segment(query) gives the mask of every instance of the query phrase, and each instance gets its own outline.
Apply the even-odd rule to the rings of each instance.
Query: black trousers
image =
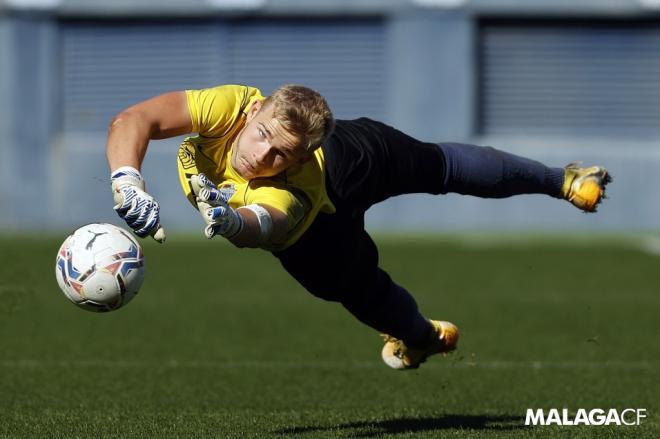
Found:
[[[337,210],[335,214],[319,214],[311,226],[295,244],[283,251],[274,253],[288,272],[313,295],[326,300],[339,302],[362,322],[377,330],[414,344],[427,336],[430,326],[421,315],[413,298],[405,289],[393,282],[389,275],[378,266],[378,249],[364,228],[364,214],[369,207],[392,196],[409,193],[442,193],[445,170],[444,156],[437,144],[421,142],[385,124],[365,118],[350,121],[338,120],[335,131],[323,146],[326,165],[326,189]]]

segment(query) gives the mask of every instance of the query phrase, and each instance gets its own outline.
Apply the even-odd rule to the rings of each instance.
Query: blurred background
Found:
[[[548,437],[660,437],[660,366],[658,277],[660,194],[656,177],[660,151],[660,0],[0,0],[0,396],[0,437],[298,437],[531,437],[538,433]],[[316,88],[327,97],[338,118],[372,117],[426,141],[453,141],[489,145],[558,166],[577,160],[608,167],[615,179],[598,214],[585,215],[568,203],[536,194],[494,201],[456,195],[396,197],[370,209],[367,219],[379,245],[380,265],[413,294],[426,316],[454,321],[461,329],[461,346],[452,357],[433,359],[411,374],[398,374],[381,365],[381,339],[338,306],[309,296],[266,252],[240,251],[217,238],[211,245],[201,236],[202,222],[180,190],[175,162],[179,139],[152,142],[143,169],[149,191],[161,202],[162,222],[172,238],[165,246],[143,239],[149,274],[139,296],[125,309],[102,316],[78,310],[55,291],[53,258],[66,233],[88,222],[109,222],[126,227],[113,211],[105,148],[107,124],[116,113],[136,102],[167,91],[236,83],[258,86],[267,95],[280,84],[295,82]],[[561,427],[532,430],[523,426],[526,408],[646,408],[649,418],[641,427]]]
[[[327,97],[338,118],[370,117],[384,121],[422,140],[466,142],[494,146],[560,167],[575,160],[606,165],[616,179],[599,215],[584,215],[569,205],[535,195],[505,200],[486,200],[452,195],[438,198],[422,195],[395,198],[371,209],[368,219],[372,230],[535,229],[645,230],[655,228],[660,211],[660,195],[654,179],[660,160],[660,0],[357,0],[139,0],[0,0],[0,226],[5,230],[68,229],[92,221],[115,221],[104,152],[107,124],[113,115],[133,103],[167,91],[236,83],[260,87],[265,95],[282,83],[301,83],[317,89]],[[175,159],[179,139],[152,142],[143,170],[150,190],[161,203],[164,226],[176,230],[198,230],[202,225],[178,188]],[[410,209],[424,209],[425,214],[410,214]]]

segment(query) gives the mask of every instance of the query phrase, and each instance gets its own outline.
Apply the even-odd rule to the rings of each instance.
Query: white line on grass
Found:
[[[39,368],[54,367],[77,368],[99,367],[118,368],[138,368],[142,367],[172,369],[180,368],[209,369],[253,368],[258,369],[278,368],[287,369],[316,368],[327,369],[369,368],[382,368],[383,364],[379,361],[334,361],[260,360],[166,360],[162,361],[152,360],[118,360],[106,359],[53,360],[18,359],[13,360],[0,360],[0,368]],[[484,369],[601,369],[624,370],[660,370],[660,361],[625,361],[621,360],[599,361],[547,361],[543,360],[529,361],[482,361],[466,360],[456,361],[450,357],[445,359],[438,359],[424,365],[425,368],[454,368],[465,369],[469,368]]]
[[[652,235],[647,235],[641,239],[640,246],[641,250],[651,255],[658,256],[660,255],[660,236]]]

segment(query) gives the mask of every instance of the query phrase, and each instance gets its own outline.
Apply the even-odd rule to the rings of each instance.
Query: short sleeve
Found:
[[[246,113],[250,105],[256,100],[263,98],[259,90],[255,88],[241,85],[224,85],[211,88],[195,90],[186,90],[187,99],[193,130],[203,136],[219,138],[227,134],[241,115]]]
[[[291,190],[275,186],[268,182],[260,182],[257,180],[252,180],[249,189],[245,195],[245,204],[265,204],[278,210],[286,214],[288,221],[288,230],[290,231],[297,227],[310,211],[311,205],[303,191],[294,194]]]

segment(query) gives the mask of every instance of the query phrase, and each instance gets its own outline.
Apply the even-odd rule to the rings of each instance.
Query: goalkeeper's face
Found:
[[[273,110],[269,105],[264,106],[258,101],[253,104],[248,113],[246,125],[240,133],[234,146],[231,158],[231,165],[242,177],[249,180],[260,177],[268,177],[276,175],[293,166],[298,165],[308,160],[312,155],[301,146],[298,138],[285,130],[277,119],[273,118]]]

